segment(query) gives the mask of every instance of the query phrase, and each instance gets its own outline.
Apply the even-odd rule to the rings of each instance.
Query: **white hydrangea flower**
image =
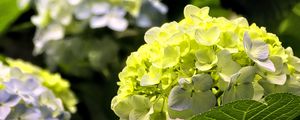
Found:
[[[160,17],[156,18],[150,16],[154,16],[158,13],[165,14],[167,11],[167,7],[158,0],[85,0],[87,1],[81,0],[18,0],[19,8],[24,9],[29,6],[31,1],[33,6],[36,10],[37,14],[31,17],[31,22],[38,27],[34,38],[34,42],[35,48],[33,53],[36,55],[43,53],[46,48],[47,43],[52,40],[60,40],[64,38],[67,27],[72,27],[74,19],[78,20],[79,24],[85,25],[86,21],[88,21],[88,25],[93,29],[107,27],[114,31],[122,31],[126,30],[129,24],[128,20],[124,17],[127,13],[137,19],[137,26],[142,27],[149,27],[155,25],[156,19],[161,19]],[[143,4],[141,3],[148,3],[152,5],[148,8],[147,5]],[[141,12],[141,7],[145,7],[145,12]],[[153,11],[154,12],[148,12],[146,11]]]
[[[89,19],[90,27],[93,28],[102,28],[107,26],[109,28],[116,31],[125,31],[128,25],[128,21],[124,18],[126,14],[126,10],[121,7],[117,6],[112,6],[110,3],[106,2],[93,2],[95,3],[89,2],[85,2],[77,7],[75,10],[74,15],[75,13],[76,18],[82,20]]]

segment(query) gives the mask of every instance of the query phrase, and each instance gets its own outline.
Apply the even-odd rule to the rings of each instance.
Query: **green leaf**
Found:
[[[206,112],[202,114],[199,114],[191,118],[191,120],[290,120],[295,118],[300,115],[300,97],[298,96],[286,93],[278,93],[276,94],[272,94],[268,96],[264,99],[266,101],[263,103],[252,100],[240,100],[215,108],[210,111]]]
[[[18,7],[17,0],[1,0],[0,3],[0,12],[1,10],[0,18],[1,22],[0,23],[0,33],[4,32],[4,31],[9,25],[13,23],[16,18],[22,13],[22,10]]]
[[[300,3],[297,3],[292,10],[296,15],[300,16]]]

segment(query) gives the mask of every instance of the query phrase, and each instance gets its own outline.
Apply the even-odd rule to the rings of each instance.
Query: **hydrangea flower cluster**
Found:
[[[8,58],[6,58],[6,62],[8,63],[8,66],[13,67],[19,68],[21,71],[25,73],[34,75],[39,81],[40,79],[41,84],[51,90],[55,95],[56,96],[62,100],[62,102],[66,109],[72,113],[75,113],[76,111],[76,105],[78,102],[74,94],[70,89],[70,83],[66,80],[61,77],[58,73],[52,74],[51,73],[32,64],[25,62],[21,60],[16,60]]]
[[[185,119],[193,115],[207,111],[213,107],[225,104],[240,99],[247,99],[260,100],[265,96],[272,93],[285,92],[292,93],[296,95],[300,95],[300,59],[294,55],[291,48],[283,48],[277,36],[266,31],[264,27],[259,27],[255,24],[249,25],[246,19],[241,17],[231,20],[221,17],[216,18],[209,16],[209,7],[200,8],[191,5],[187,5],[184,10],[184,19],[179,22],[166,23],[160,27],[154,27],[146,32],[144,38],[146,43],[128,57],[125,67],[119,75],[120,82],[118,82],[119,88],[118,95],[113,98],[111,106],[112,110],[122,119],[136,120],[180,118]]]
[[[128,13],[135,18],[143,17],[143,19],[137,19],[139,23],[143,21],[147,21],[148,23],[147,25],[143,25],[139,24],[137,25],[144,27],[149,27],[150,18],[147,17],[144,13],[140,13],[140,9],[143,3],[150,2],[153,7],[154,5],[154,12],[156,9],[164,15],[167,11],[167,7],[158,0],[19,0],[19,4],[20,8],[26,8],[32,2],[37,11],[37,15],[32,16],[31,20],[34,25],[38,27],[35,35],[34,42],[35,48],[34,53],[39,54],[43,52],[44,47],[49,41],[54,40],[60,40],[64,38],[65,34],[67,34],[84,29],[87,22],[92,29],[99,28],[107,27],[115,31],[124,31],[128,27],[129,23],[125,17],[126,13]]]
[[[1,72],[0,87],[1,85],[0,94],[0,119],[3,120],[9,119],[8,120],[22,119],[27,120],[47,119],[58,120],[65,120],[70,119],[70,112],[65,111],[61,100],[54,95],[51,90],[43,86],[38,79],[31,75],[22,73],[18,68],[11,68],[1,65]]]

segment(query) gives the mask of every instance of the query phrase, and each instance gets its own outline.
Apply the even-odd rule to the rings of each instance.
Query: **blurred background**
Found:
[[[145,31],[150,28],[156,26],[160,26],[164,23],[174,21],[180,21],[183,17],[183,8],[188,4],[192,4],[199,7],[210,6],[210,15],[217,17],[223,16],[229,19],[241,16],[246,17],[250,24],[255,23],[259,26],[264,26],[268,32],[276,33],[285,47],[291,46],[296,56],[300,57],[300,47],[298,47],[300,42],[300,0],[160,0],[57,0],[0,0],[0,52],[1,56],[27,61],[46,69],[52,72],[59,73],[71,83],[71,88],[74,92],[79,100],[76,113],[72,115],[72,119],[77,120],[111,120],[118,119],[110,108],[111,98],[117,94],[117,90],[118,74],[125,65],[126,58],[132,52],[137,50],[141,45],[145,43],[143,39]]]

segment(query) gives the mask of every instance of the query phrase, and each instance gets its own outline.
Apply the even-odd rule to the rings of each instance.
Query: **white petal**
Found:
[[[158,39],[156,38],[158,37],[161,30],[159,27],[153,27],[151,28],[147,31],[146,32],[144,36],[144,38],[145,42],[149,44]]]
[[[93,28],[101,28],[107,26],[107,24],[109,21],[109,16],[105,15],[103,16],[95,16],[91,18],[90,23],[90,27]]]
[[[31,22],[36,26],[40,28],[42,28],[46,26],[47,26],[48,22],[48,16],[47,18],[45,14],[40,14],[38,15],[32,16],[31,18]]]
[[[270,83],[280,85],[284,85],[286,81],[286,74],[276,75],[269,74],[268,76],[267,74],[267,79]]]
[[[81,2],[83,1],[81,0],[68,0],[68,2],[72,5],[77,5]]]
[[[8,115],[9,114],[11,110],[10,107],[4,106],[0,106],[0,120],[5,120]]]
[[[126,30],[126,29],[128,25],[128,21],[126,19],[122,18],[117,18],[113,17],[115,18],[111,18],[108,25],[109,28],[116,31],[122,31]]]
[[[88,5],[89,4],[83,4],[85,3],[81,4],[77,7],[75,8],[74,13],[75,17],[80,20],[83,20],[89,18],[91,15],[90,9]]]
[[[96,15],[101,15],[107,13],[109,11],[110,7],[109,3],[105,2],[98,2],[100,3],[96,3],[92,4],[91,8],[91,12]]]
[[[8,92],[4,90],[0,90],[0,103],[3,103],[7,101],[10,97],[10,93],[8,93]]]
[[[71,23],[72,19],[72,15],[70,14],[65,14],[67,15],[62,15],[62,17],[58,18],[61,24],[65,25],[69,25]]]
[[[159,78],[152,78],[148,75],[144,75],[141,80],[140,83],[141,86],[148,86],[158,84],[160,82]]]
[[[257,101],[261,100],[262,96],[263,98],[264,92],[264,88],[257,82],[253,82],[253,86],[254,90],[253,100],[257,100]]]
[[[64,36],[64,28],[60,25],[56,24],[52,24],[47,27],[48,28],[43,29],[39,29],[36,33],[34,39],[34,43],[35,47],[34,54],[39,54],[45,45],[47,43],[51,40],[59,40],[63,38]]]
[[[195,65],[197,69],[201,71],[205,71],[210,70],[213,66],[213,64],[202,64],[198,62],[196,62]]]
[[[10,95],[10,97],[9,101],[8,101],[4,104],[7,106],[13,107],[17,105],[21,99],[19,96],[15,95]],[[1,113],[1,112],[0,111],[0,113]]]
[[[195,37],[198,43],[199,43],[206,46],[210,46],[214,45],[219,42],[220,39],[219,38],[221,34],[221,32],[218,27],[212,27],[206,30],[201,30],[199,29],[195,31]]]
[[[249,52],[252,47],[252,43],[249,35],[247,32],[245,32],[243,40],[244,48],[246,52]]]
[[[258,66],[266,70],[271,72],[275,72],[276,71],[275,67],[273,63],[270,59],[268,59],[264,61],[254,60],[255,64],[256,62]]]
[[[44,37],[45,39],[58,40],[63,38],[64,36],[64,30],[63,26],[56,24],[51,24],[47,29],[44,35]]]
[[[22,9],[23,9],[27,8],[30,2],[30,0],[18,0],[17,3],[18,3],[18,7]]]
[[[112,16],[123,17],[125,16],[126,12],[124,9],[117,7],[113,7],[110,12],[110,13]]]
[[[41,118],[42,116],[42,112],[37,108],[30,108],[32,109],[27,109],[25,113],[21,115],[21,117],[20,118],[24,120],[37,120]]]
[[[228,76],[222,73],[219,73],[219,75],[222,79],[223,80],[227,82],[230,82],[231,78],[231,76]]]
[[[223,80],[229,82],[228,79],[227,78],[228,77],[236,73],[241,69],[241,66],[239,64],[232,60],[231,54],[230,52],[226,50],[223,50],[219,52],[217,56],[218,60],[218,63],[217,64],[220,70],[221,70],[220,75],[221,78],[226,79],[227,79],[227,80]],[[222,77],[223,75],[224,77]],[[228,76],[226,77],[224,76]]]
[[[138,26],[146,28],[146,27],[150,27],[152,25],[152,21],[151,20],[147,15],[141,14],[143,15],[139,15],[137,19],[137,24]]]
[[[167,6],[158,1],[153,1],[151,2],[152,4],[160,13],[165,14],[169,11],[168,10]]]
[[[255,58],[259,60],[266,60],[268,58],[269,54],[269,49],[267,44],[261,41],[253,41],[251,50],[250,54]]]

